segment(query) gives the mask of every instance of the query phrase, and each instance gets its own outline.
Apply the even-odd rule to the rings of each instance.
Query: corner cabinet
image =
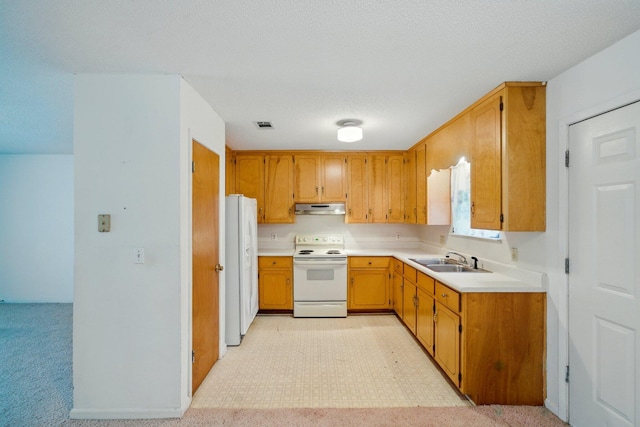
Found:
[[[264,154],[251,154],[237,153],[235,159],[235,192],[257,200],[257,217],[258,223],[263,223],[265,218],[264,190],[265,170],[265,158]]]
[[[475,104],[470,110],[472,131],[471,142],[471,228],[511,231],[545,231],[546,141],[546,86],[542,83],[504,83]]]
[[[348,257],[349,270],[348,277],[348,310],[388,310],[391,308],[390,269],[390,257]]]
[[[259,310],[269,310],[288,311],[293,310],[293,288],[292,257],[277,256],[273,257],[269,256],[262,256],[258,258],[259,275],[258,276],[259,300]]]

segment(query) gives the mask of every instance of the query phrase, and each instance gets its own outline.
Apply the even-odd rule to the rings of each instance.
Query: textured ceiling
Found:
[[[315,149],[340,150],[406,149],[495,86],[506,80],[547,80],[640,28],[640,2],[633,0],[556,0],[552,1],[498,0],[397,0],[393,1],[341,0],[245,0],[223,1],[201,0],[0,0],[0,153],[71,153],[73,149],[73,73],[179,73],[201,94],[227,123],[227,143],[234,149]],[[363,121],[364,140],[347,145],[336,140],[337,121],[351,117]],[[273,121],[275,130],[258,130],[254,121]]]

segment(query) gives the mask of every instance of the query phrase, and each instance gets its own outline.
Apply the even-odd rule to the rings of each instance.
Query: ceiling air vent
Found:
[[[274,128],[272,123],[268,121],[256,121],[258,122],[254,122],[259,129],[272,129]]]

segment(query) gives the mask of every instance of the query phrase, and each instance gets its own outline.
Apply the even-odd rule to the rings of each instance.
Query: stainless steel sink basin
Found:
[[[438,264],[436,265],[426,265],[427,268],[437,272],[474,272],[475,270],[471,268],[462,265],[454,264]]]
[[[435,265],[426,265],[426,268],[430,269],[436,272],[447,272],[468,273],[488,273],[489,271],[481,269],[475,269],[464,265],[456,264],[437,264]]]
[[[409,258],[410,260],[415,262],[424,266],[433,265],[439,265],[439,264],[443,265],[453,261],[446,258]]]
[[[410,260],[419,264],[435,272],[454,272],[485,273],[490,272],[482,269],[474,269],[466,265],[460,264],[453,260],[448,258],[409,258]]]

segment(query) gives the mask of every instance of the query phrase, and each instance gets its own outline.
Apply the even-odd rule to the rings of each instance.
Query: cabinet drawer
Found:
[[[349,257],[349,263],[350,267],[355,268],[388,268],[389,264],[389,257]]]
[[[395,272],[401,274],[403,274],[403,268],[404,264],[403,262],[399,260],[394,258],[393,261],[393,267]]]
[[[409,265],[405,265],[404,268],[404,277],[411,281],[411,282],[416,283],[417,279],[417,270]]]
[[[292,257],[280,257],[262,256],[258,258],[258,265],[260,269],[265,268],[292,268]]]
[[[460,294],[441,283],[436,280],[435,285],[436,294],[435,295],[437,300],[452,310],[456,312],[460,312]]]
[[[429,276],[421,272],[418,272],[417,281],[418,287],[422,289],[430,295],[434,295],[435,284],[435,280]]]

